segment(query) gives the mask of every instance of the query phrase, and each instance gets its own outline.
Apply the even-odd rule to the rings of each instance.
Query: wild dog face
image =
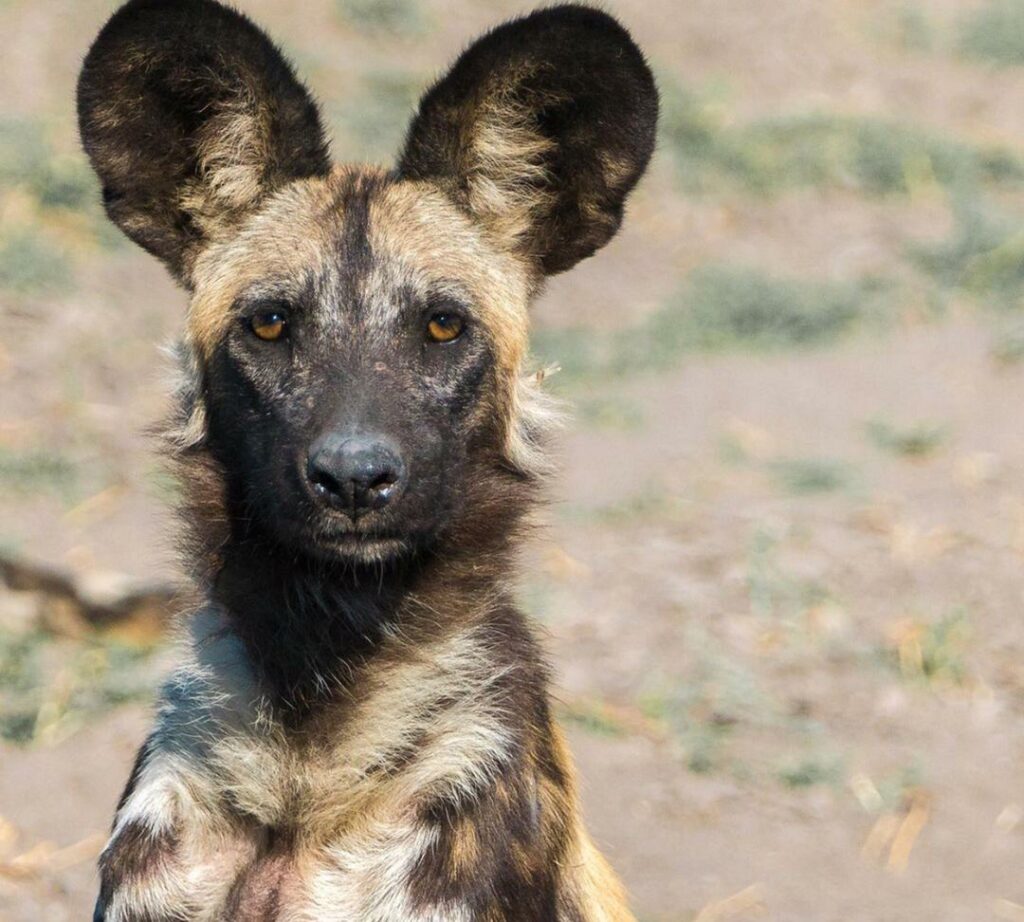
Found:
[[[274,540],[318,557],[359,561],[392,559],[428,546],[456,523],[484,507],[480,485],[502,478],[531,476],[537,412],[520,374],[527,346],[527,307],[546,276],[569,268],[605,244],[618,229],[626,197],[646,167],[653,145],[658,101],[651,74],[628,34],[608,15],[576,4],[550,8],[498,27],[471,46],[423,98],[395,170],[331,166],[317,108],[274,44],[245,17],[211,0],[132,0],[107,23],[85,60],[78,93],[81,137],[102,185],[107,214],[135,241],[160,258],[191,295],[186,340],[194,377],[189,427],[192,446],[208,451],[223,469],[235,517]]]

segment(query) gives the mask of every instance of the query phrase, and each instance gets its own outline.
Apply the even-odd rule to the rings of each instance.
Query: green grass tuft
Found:
[[[1001,365],[1017,365],[1024,361],[1024,325],[1019,324],[1013,326],[1005,327],[997,331],[993,338],[991,349],[992,358]]]
[[[531,334],[531,347],[536,362],[540,367],[558,366],[558,374],[551,378],[551,384],[556,391],[564,385],[571,385],[590,380],[595,374],[608,373],[608,355],[613,349],[610,337],[588,328],[537,329]]]
[[[969,13],[961,22],[958,46],[960,53],[968,59],[1003,66],[1024,65],[1024,0],[990,0],[985,5]]]
[[[20,633],[0,629],[0,739],[21,744],[29,744],[41,738],[55,740],[88,720],[124,703],[147,699],[153,694],[155,683],[151,667],[151,649],[129,646],[100,637],[81,642],[62,641],[42,632]]]
[[[598,700],[578,700],[564,705],[559,709],[559,716],[564,720],[574,724],[594,735],[611,738],[618,738],[628,735],[628,729],[615,712]]]
[[[702,98],[665,77],[662,82],[664,90],[663,143],[673,154],[683,186],[696,193],[716,193],[733,190],[770,196],[799,187],[835,187],[855,190],[871,196],[908,195],[937,185],[951,190],[988,185],[1024,183],[1024,158],[1001,148],[979,147],[945,138],[906,122],[822,113],[765,119],[734,126],[726,123],[715,101]]]
[[[108,246],[121,241],[101,212],[98,184],[82,152],[62,153],[51,143],[45,124],[37,119],[0,117],[0,197],[17,202],[16,218],[12,217],[0,234],[0,288],[19,295],[46,294],[67,290],[72,280],[72,256],[75,240],[86,240]]]
[[[969,613],[963,608],[957,608],[933,621],[909,621],[903,625],[891,644],[884,652],[884,660],[902,674],[903,678],[909,682],[950,686],[963,686],[970,678],[968,655],[972,634]]]
[[[956,203],[954,212],[955,226],[948,239],[933,245],[918,245],[911,249],[911,258],[944,288],[961,290],[989,304],[1000,307],[1019,307],[1024,296],[1024,234],[1019,221],[988,206],[981,200],[961,200]]]
[[[829,591],[817,581],[798,578],[783,568],[778,559],[780,538],[765,529],[757,528],[752,536],[747,562],[746,587],[752,613],[759,618],[793,626],[797,625],[809,609],[829,599]]]
[[[582,424],[593,428],[622,431],[635,431],[643,428],[645,421],[643,410],[638,404],[619,395],[611,394],[598,397],[585,397],[577,403],[575,415]]]
[[[923,458],[933,455],[948,440],[948,431],[946,426],[929,422],[924,422],[903,426],[876,419],[868,422],[866,426],[868,437],[880,449],[899,456],[910,458]]]
[[[929,52],[936,48],[936,37],[934,24],[924,9],[915,4],[905,3],[897,9],[893,18],[891,28],[893,44],[905,51],[914,52]]]
[[[768,463],[768,469],[776,485],[787,492],[796,495],[815,494],[833,492],[850,487],[853,482],[852,469],[844,462],[831,459],[811,458],[776,459]]]
[[[0,288],[22,295],[59,293],[69,290],[73,277],[71,261],[63,246],[49,242],[41,232],[33,228],[23,228],[0,238]]]
[[[30,193],[45,208],[76,210],[88,209],[99,199],[96,181],[83,154],[65,155],[58,154],[48,140],[46,131],[39,121],[27,119],[0,118],[0,187],[19,187]]]
[[[970,620],[964,609],[957,609],[925,627],[921,640],[922,657],[921,664],[924,678],[933,681],[943,681],[958,685],[964,684],[969,674],[966,655],[971,636]]]
[[[838,283],[781,278],[750,267],[712,266],[695,271],[678,299],[652,318],[646,331],[647,345],[656,357],[664,350],[677,351],[684,347],[708,350],[736,347],[772,349],[815,345],[830,342],[849,330],[885,286],[872,279],[849,283]]]
[[[401,145],[406,128],[419,98],[424,82],[419,76],[401,71],[380,71],[364,76],[362,83],[362,90],[332,113],[339,145],[339,152],[345,159],[380,162],[391,160]]]
[[[75,464],[62,454],[39,450],[17,451],[0,446],[0,490],[22,495],[43,492],[53,493],[69,500],[76,495],[79,487],[79,473]]]
[[[860,320],[882,318],[891,287],[884,280],[869,278],[851,282],[833,282],[776,277],[759,269],[733,266],[710,266],[696,270],[676,295],[646,320],[631,329],[608,335],[585,329],[539,331],[533,338],[533,349],[541,363],[561,366],[558,380],[571,384],[671,368],[687,353],[739,350],[778,350],[826,345],[852,330]]]
[[[361,31],[372,34],[393,35],[418,35],[427,30],[427,19],[421,4],[415,0],[336,0],[335,9],[341,18]]]
[[[884,777],[878,782],[877,787],[881,800],[878,808],[891,811],[898,810],[906,804],[913,791],[921,788],[925,783],[925,772],[923,767],[919,762],[915,761]]]
[[[739,769],[733,744],[736,736],[755,728],[776,727],[780,725],[779,709],[756,675],[741,662],[731,656],[729,650],[704,631],[696,629],[689,640],[696,659],[688,665],[684,676],[651,687],[639,697],[638,705],[647,718],[664,727],[681,746],[685,762],[690,771],[701,774]]]
[[[777,778],[786,787],[799,789],[823,785],[836,786],[843,780],[844,772],[842,760],[833,756],[810,755],[788,763],[777,770]]]
[[[684,514],[686,510],[685,504],[676,496],[659,484],[652,484],[619,500],[587,510],[582,517],[598,523],[608,525],[624,525],[642,522],[673,520]]]
[[[716,179],[721,180],[732,172],[729,168],[736,154],[730,137],[722,124],[722,115],[712,101],[691,91],[667,75],[659,77],[661,96],[661,110],[659,124],[661,142],[674,156],[681,181],[691,191],[708,192],[714,187]]]

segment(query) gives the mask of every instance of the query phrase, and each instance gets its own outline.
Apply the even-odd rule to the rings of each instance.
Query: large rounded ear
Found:
[[[572,4],[545,9],[502,25],[481,38],[461,55],[448,74],[427,92],[411,125],[399,166],[400,175],[439,182],[456,202],[487,227],[502,245],[532,260],[539,271],[550,274],[566,270],[604,245],[619,229],[625,199],[647,166],[654,144],[659,101],[653,77],[641,53],[624,28],[609,15],[589,7]]]
[[[233,225],[269,191],[289,181],[329,172],[329,156],[316,106],[270,39],[244,16],[212,0],[131,0],[110,19],[87,54],[78,83],[78,114],[83,145],[102,183],[105,207],[110,218],[132,239],[164,261],[176,276],[188,286],[193,259],[206,242]]]

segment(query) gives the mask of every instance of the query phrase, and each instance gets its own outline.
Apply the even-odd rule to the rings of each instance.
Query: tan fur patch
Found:
[[[462,875],[471,874],[479,858],[479,837],[475,826],[468,818],[460,817],[455,823],[452,834],[449,859],[451,877],[456,878]]]
[[[197,259],[193,274],[194,293],[189,308],[187,329],[190,342],[204,358],[208,358],[223,338],[232,318],[231,307],[239,293],[255,283],[300,277],[302,273],[316,271],[330,255],[331,230],[342,216],[335,206],[332,178],[303,180],[290,184],[268,198],[259,211],[246,220],[229,240],[212,244]]]
[[[551,737],[554,759],[569,780],[564,792],[542,785],[542,805],[546,798],[548,810],[560,810],[569,823],[569,847],[561,862],[563,886],[560,895],[560,903],[572,907],[588,922],[635,922],[635,918],[629,909],[625,890],[616,874],[607,861],[594,845],[583,823],[577,798],[572,758],[563,734],[558,726],[553,726]]]
[[[528,322],[527,308],[532,291],[524,265],[489,245],[477,226],[458,210],[439,189],[429,183],[405,181],[385,188],[371,205],[370,218],[371,244],[378,264],[392,266],[420,282],[422,287],[456,286],[454,294],[467,293],[494,342],[500,366],[510,372],[520,366],[527,344]]]

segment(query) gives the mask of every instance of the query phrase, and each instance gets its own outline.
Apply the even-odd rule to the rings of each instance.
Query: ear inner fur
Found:
[[[619,229],[624,201],[646,167],[653,150],[659,100],[651,72],[629,34],[611,16],[590,7],[571,4],[544,9],[498,27],[470,46],[441,80],[423,97],[398,165],[402,175],[436,181],[462,207],[479,220],[504,247],[529,259],[543,275],[564,271],[602,247]]]

